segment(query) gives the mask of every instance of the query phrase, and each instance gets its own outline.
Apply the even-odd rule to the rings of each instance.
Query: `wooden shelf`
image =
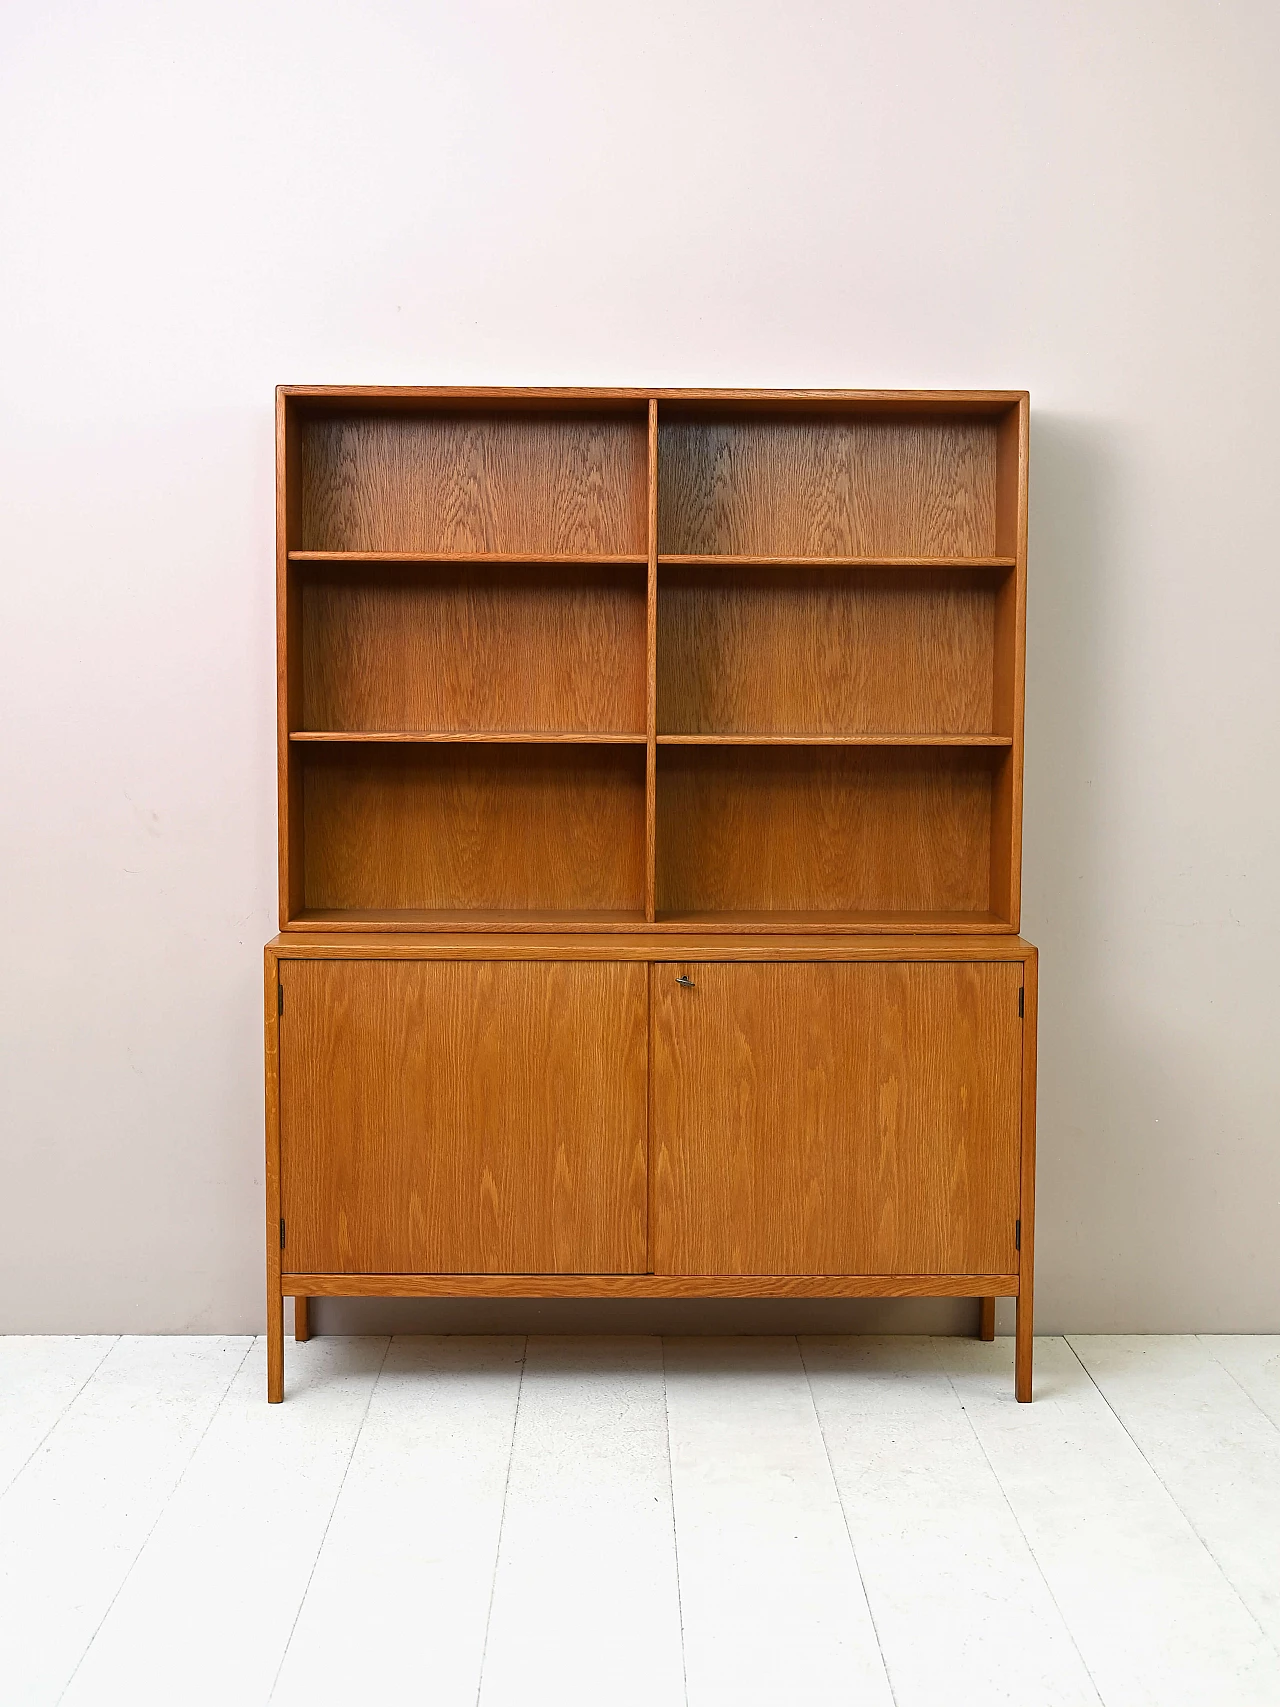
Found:
[[[657,745],[688,746],[781,746],[1009,748],[1012,744],[1012,736],[987,734],[785,734],[734,733],[708,734],[657,734]]]
[[[647,928],[643,909],[611,909],[585,910],[448,908],[430,909],[330,909],[314,908],[301,911],[286,928],[350,931],[438,931],[442,930],[529,931],[589,931],[642,930]]]
[[[860,933],[864,935],[1010,933],[1009,921],[992,912],[891,911],[883,910],[815,910],[659,911],[655,921],[646,921],[643,910],[619,909],[568,911],[529,909],[315,909],[302,910],[286,927],[287,931],[400,932],[486,931],[491,932],[653,933],[673,937],[671,955],[678,958],[684,949],[684,934],[696,931],[747,936],[808,932],[816,935]]]
[[[586,553],[564,554],[490,552],[418,552],[290,550],[287,559],[292,563],[310,563],[324,565],[475,565],[549,567],[599,566],[646,566],[648,559],[646,554],[602,554]]]
[[[970,556],[913,556],[909,557],[709,554],[663,554],[658,557],[659,567],[794,568],[870,569],[1011,570],[1016,567],[1016,558],[1001,556],[974,557]]]
[[[1008,920],[991,911],[934,911],[854,909],[808,910],[761,909],[708,911],[658,911],[655,928],[753,933],[801,931],[826,932],[860,932],[870,934],[924,932],[1004,932],[1012,929]]]
[[[1010,748],[1012,736],[983,734],[762,734],[737,732],[709,734],[657,734],[656,741],[659,746],[782,746]],[[290,731],[289,741],[303,743],[498,743],[502,744],[645,745],[647,737],[641,732],[441,731],[306,731]]]
[[[450,731],[292,731],[288,738],[293,743],[438,743],[457,744],[490,743],[499,744],[646,745],[646,736],[642,733],[575,732]]]

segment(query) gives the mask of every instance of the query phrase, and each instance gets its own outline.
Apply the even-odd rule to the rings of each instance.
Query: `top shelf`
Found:
[[[942,570],[1013,570],[1017,560],[1010,556],[915,556],[909,557],[710,554],[663,554],[657,560],[660,567],[937,569]],[[290,550],[289,562],[325,564],[457,564],[555,566],[645,566],[649,560],[647,554],[567,554],[474,552],[470,553]]]

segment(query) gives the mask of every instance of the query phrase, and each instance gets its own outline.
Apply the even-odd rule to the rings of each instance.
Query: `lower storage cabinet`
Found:
[[[983,1333],[992,1332],[994,1296],[1018,1296],[1018,1397],[1030,1397],[1035,951],[1011,937],[995,951],[894,959],[892,943],[790,960],[763,944],[732,959],[663,960],[661,939],[645,954],[574,958],[564,943],[542,960],[433,947],[359,959],[280,939],[268,951],[268,1194],[270,1397],[282,1396],[282,1298],[348,1294],[557,1296],[969,1295],[984,1298]]]

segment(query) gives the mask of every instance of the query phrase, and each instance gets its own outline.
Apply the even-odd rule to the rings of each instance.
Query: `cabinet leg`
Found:
[[[1033,1313],[1031,1296],[1019,1294],[1016,1303],[1015,1346],[1015,1397],[1018,1402],[1029,1403],[1032,1399],[1033,1353]]]
[[[978,1336],[981,1341],[993,1341],[995,1336],[995,1321],[996,1301],[995,1297],[981,1297],[979,1301],[980,1307]]]
[[[267,1310],[267,1397],[269,1403],[281,1403],[284,1395],[284,1298],[277,1284],[268,1287]]]
[[[311,1331],[309,1319],[309,1301],[307,1297],[294,1296],[294,1318],[295,1340],[298,1344],[305,1342],[311,1337]]]

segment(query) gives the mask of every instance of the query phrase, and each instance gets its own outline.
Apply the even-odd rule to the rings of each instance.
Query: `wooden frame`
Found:
[[[325,1296],[832,1297],[975,1296],[981,1337],[993,1337],[996,1296],[1017,1298],[1016,1397],[1030,1399],[1034,1217],[1036,951],[1019,937],[1029,413],[1026,392],[767,391],[283,386],[277,390],[277,555],[280,932],[266,955],[268,1388],[283,1397],[283,1297],[295,1297],[295,1338],[309,1337],[308,1298]],[[645,961],[650,1005],[664,963],[1021,963],[1017,1254],[1005,1273],[655,1273],[651,1229],[647,1273],[294,1272],[283,1249],[281,1126],[282,963]]]
[[[981,1300],[979,1337],[994,1338],[994,1298],[1007,1295],[1017,1299],[1015,1396],[1030,1400],[1032,1372],[1035,1132],[1035,1034],[1038,955],[1031,945],[1012,934],[967,938],[929,936],[791,937],[692,935],[680,941],[680,961],[723,963],[1018,963],[1023,972],[1020,1241],[1016,1270],[1002,1275],[927,1275],[693,1276],[593,1274],[346,1274],[288,1272],[282,1264],[279,1236],[281,1218],[278,1049],[281,963],[313,960],[347,962],[425,960],[486,962],[641,961],[653,966],[672,960],[670,939],[654,931],[629,935],[466,934],[281,934],[266,947],[267,1027],[267,1193],[269,1398],[283,1398],[283,1299],[294,1296],[296,1337],[308,1338],[307,1298],[331,1296],[542,1298],[546,1297],[745,1298],[756,1297],[975,1297]]]
[[[280,387],[277,395],[280,930],[478,930],[1014,933],[1019,929],[1026,550],[1026,393]],[[702,862],[698,848],[750,845],[750,860]],[[445,655],[442,634],[457,640],[447,680],[414,666]],[[687,839],[674,829],[696,805],[709,815]],[[521,625],[540,670],[519,668]]]

